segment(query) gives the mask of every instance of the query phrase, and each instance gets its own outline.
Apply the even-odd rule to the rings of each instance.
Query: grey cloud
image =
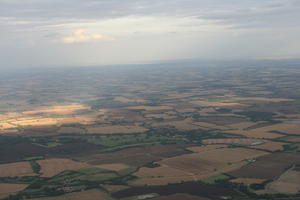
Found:
[[[20,20],[32,22],[41,21],[45,24],[65,23],[70,21],[81,20],[96,20],[133,15],[167,15],[187,17],[196,17],[202,19],[214,20],[218,23],[235,27],[260,27],[264,26],[268,27],[279,26],[299,26],[300,11],[300,4],[298,0],[215,0],[136,0],[48,0],[0,0],[0,18],[10,18],[16,21]]]

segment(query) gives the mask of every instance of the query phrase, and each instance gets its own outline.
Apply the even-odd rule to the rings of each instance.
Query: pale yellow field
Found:
[[[100,126],[88,127],[87,129],[87,133],[90,134],[110,134],[125,133],[123,134],[130,133],[138,133],[147,131],[149,129],[143,128],[145,127],[135,126],[124,126],[112,125],[110,126]]]
[[[82,168],[86,168],[91,166],[89,165],[81,162],[77,162],[69,159],[62,159],[54,158],[56,159],[51,159],[41,160],[37,161],[41,168],[40,172],[42,177],[51,177],[60,173],[67,170],[78,170]]]
[[[93,166],[95,167],[114,171],[119,171],[124,169],[129,168],[129,166],[125,164],[119,163],[115,163],[111,164],[105,164]]]
[[[244,106],[243,104],[234,102],[218,102],[206,101],[198,100],[196,101],[191,101],[190,103],[200,106],[207,107],[229,107]]]
[[[42,107],[29,111],[26,111],[22,113],[25,115],[35,115],[50,114],[67,115],[73,114],[75,111],[89,109],[89,107],[79,104],[72,104],[68,105],[58,105],[54,106]]]
[[[28,185],[24,184],[1,184],[0,182],[0,199],[7,197],[10,195],[15,194],[20,191],[24,190]]]
[[[34,173],[31,166],[29,162],[18,162],[14,163],[6,164],[1,164],[0,167],[0,177],[15,177],[30,176],[34,176],[38,175]]]

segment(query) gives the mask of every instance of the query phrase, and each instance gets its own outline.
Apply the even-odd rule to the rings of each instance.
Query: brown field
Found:
[[[272,139],[279,138],[283,136],[282,134],[272,133],[261,130],[258,128],[259,129],[248,130],[250,131],[242,130],[231,130],[226,132],[233,134],[242,135],[249,138],[253,138],[266,139]]]
[[[0,183],[0,199],[7,197],[10,195],[15,194],[20,191],[24,190],[28,185],[24,184],[4,184]]]
[[[67,170],[77,170],[83,168],[89,167],[90,166],[84,163],[73,161],[69,159],[60,159],[56,158],[58,159],[51,159],[41,160],[37,161],[41,168],[40,172],[42,177],[51,177],[60,173]]]
[[[300,172],[292,169],[288,170],[280,176],[277,180],[270,183],[266,185],[265,189],[261,191],[257,191],[261,194],[263,193],[272,194],[280,193],[287,194],[298,194],[300,190]]]
[[[244,101],[252,103],[261,102],[271,102],[275,103],[282,102],[294,101],[294,99],[280,98],[273,98],[257,97],[233,97],[232,100],[239,101]]]
[[[183,155],[165,159],[157,162],[161,166],[154,168],[148,168],[144,167],[139,169],[134,175],[140,178],[132,183],[141,185],[145,184],[154,185],[161,185],[169,183],[178,183],[182,181],[192,181],[199,180],[230,171],[238,169],[248,163],[243,161],[243,160],[265,155],[266,153],[261,151],[238,148],[233,149],[227,148],[222,148],[196,153]]]
[[[132,107],[127,107],[127,109],[132,110],[139,110],[154,111],[168,110],[172,110],[173,108],[169,106],[130,106]]]
[[[207,198],[201,197],[189,195],[190,194],[173,194],[175,195],[163,196],[151,199],[154,200],[210,200]]]
[[[70,193],[62,196],[54,197],[50,197],[40,198],[30,199],[33,200],[105,200],[109,199],[104,196],[99,190],[95,189],[91,190],[90,190],[79,192]]]
[[[145,127],[135,126],[124,126],[113,125],[109,126],[100,126],[88,127],[87,130],[88,134],[110,134],[125,133],[123,134],[132,133],[138,133],[147,131],[149,129],[143,128]]]
[[[189,147],[186,149],[196,153],[202,152],[209,151],[221,148],[224,148],[228,146],[226,145],[207,145],[203,146],[195,146]]]
[[[258,123],[250,122],[241,122],[239,123],[230,124],[229,127],[233,129],[237,129],[242,130],[255,125]]]
[[[146,113],[145,118],[156,118],[160,119],[158,118],[167,119],[175,119],[176,117],[177,116],[172,116],[165,114],[147,114]]]
[[[110,170],[115,171],[119,171],[124,169],[129,168],[129,166],[121,163],[114,163],[112,164],[105,164],[94,166],[94,167]]]
[[[270,154],[257,158],[255,162],[249,164],[237,170],[228,173],[231,175],[238,178],[245,178],[266,179],[277,179],[285,170],[293,165],[300,165],[300,156],[299,154],[277,153],[272,153],[274,154]]]
[[[14,163],[6,164],[1,164],[0,167],[0,177],[15,177],[30,176],[34,176],[38,175],[34,173],[31,166],[29,162],[18,162]]]
[[[190,153],[185,149],[186,145],[154,145],[152,146],[138,147],[125,149],[114,152],[104,153],[87,156],[78,157],[77,159],[81,160],[90,164],[95,165],[109,164],[116,163],[116,161],[130,166],[134,166],[138,167],[150,162],[157,161],[163,158],[175,156]]]
[[[256,184],[260,184],[264,182],[265,180],[266,182],[266,179],[262,179],[246,178],[239,178],[235,179],[229,181],[233,183],[238,183],[246,185]]]
[[[288,137],[280,138],[283,140],[289,142],[298,142],[299,144],[300,140],[300,137],[296,136],[286,136]]]

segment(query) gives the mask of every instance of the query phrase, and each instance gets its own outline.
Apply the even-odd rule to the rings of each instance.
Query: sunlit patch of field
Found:
[[[54,197],[48,197],[40,198],[30,199],[33,200],[108,200],[108,199],[103,193],[96,189],[92,189],[94,190],[89,190],[78,192],[71,193],[60,196]]]
[[[266,179],[262,179],[248,178],[237,178],[229,181],[233,183],[238,183],[246,185],[256,184],[260,184],[264,182],[265,180],[266,182]]]
[[[68,115],[73,114],[77,111],[82,110],[87,110],[90,108],[87,106],[85,106],[81,104],[71,104],[67,105],[57,105],[53,106],[41,107],[30,111],[26,111],[22,113],[25,115],[47,115],[51,114],[64,115]]]
[[[28,185],[24,184],[6,184],[0,183],[0,199],[8,197],[11,195],[15,194],[20,191],[24,190]]]
[[[133,184],[140,184],[161,185],[169,183],[177,183],[183,181],[192,181],[199,180],[230,171],[237,169],[247,164],[245,160],[261,156],[268,153],[265,152],[254,150],[239,148],[219,148],[221,149],[216,149],[178,156],[161,160],[162,161],[156,162],[161,166],[154,168],[141,167],[134,175],[140,178],[133,182]]]
[[[190,103],[200,106],[205,107],[232,107],[245,106],[245,105],[240,103],[234,102],[221,102],[207,101],[201,100],[197,100],[195,101],[191,101]]]
[[[144,127],[132,125],[133,126],[112,125],[108,126],[96,126],[86,127],[88,135],[89,134],[114,134],[121,133],[125,134],[130,133],[141,133],[146,131],[149,129],[144,128]]]
[[[237,101],[245,101],[253,103],[258,102],[271,102],[275,103],[284,102],[294,101],[293,99],[281,98],[274,98],[258,97],[233,97],[232,100]]]
[[[65,159],[53,158],[54,159],[38,160],[37,162],[41,167],[41,168],[40,172],[42,177],[51,177],[60,173],[67,170],[78,170],[82,168],[86,168],[91,166],[85,163],[79,162],[77,162],[69,159]]]
[[[34,173],[31,166],[29,162],[15,162],[17,163],[1,164],[0,165],[0,177],[17,177],[30,176],[34,176],[38,175]]]

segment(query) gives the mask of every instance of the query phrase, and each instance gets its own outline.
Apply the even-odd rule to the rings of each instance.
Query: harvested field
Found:
[[[232,149],[224,148],[206,151],[202,151],[199,153],[188,154],[165,159],[157,162],[161,166],[154,168],[148,168],[144,167],[139,169],[134,175],[140,178],[133,183],[136,184],[163,185],[169,183],[177,183],[183,181],[192,181],[199,180],[230,171],[238,169],[248,163],[243,161],[243,160],[265,155],[266,153],[264,152],[253,150],[238,148]]]
[[[232,189],[228,188],[221,188],[197,182],[186,182],[186,183],[170,185],[162,186],[154,186],[134,187],[119,191],[120,192],[113,193],[113,197],[118,198],[124,198],[128,197],[148,194],[152,193],[156,193],[162,195],[171,195],[175,193],[186,193],[192,195],[202,196],[210,198],[211,197],[216,198],[214,197],[229,196],[237,197],[241,196],[241,194]]]
[[[207,101],[203,101],[199,100],[197,101],[191,101],[190,103],[194,104],[198,106],[207,107],[235,107],[246,106],[242,104],[241,103],[229,102],[219,102]]]
[[[248,122],[243,122],[231,124],[228,126],[233,129],[237,129],[242,130],[255,125],[257,124],[253,122],[250,122],[246,121]]]
[[[274,153],[272,154],[271,154],[260,157],[254,162],[242,167],[243,168],[230,172],[228,173],[234,177],[243,178],[266,179],[273,179],[273,180],[279,177],[285,170],[293,165],[300,165],[300,155],[298,154],[278,153]]]
[[[155,145],[153,146],[147,146],[143,147],[129,148],[121,150],[115,152],[96,154],[95,155],[79,157],[78,159],[93,165],[98,165],[115,163],[117,161],[125,164],[131,166],[141,166],[145,164],[150,163],[154,161],[157,161],[163,158],[175,156],[190,153],[185,149],[186,145]]]
[[[41,168],[40,172],[42,177],[51,177],[60,173],[67,170],[78,170],[82,168],[85,168],[90,167],[90,166],[84,163],[73,161],[69,159],[47,159],[45,160],[41,160],[37,161]]]
[[[230,114],[222,114],[224,115],[218,114],[213,114],[210,116],[208,116],[200,120],[202,122],[204,122],[217,125],[222,127],[223,126],[228,126],[232,124],[240,123],[244,123],[247,122],[247,119],[243,117],[238,116]]]
[[[264,131],[259,128],[258,129],[248,130],[249,131],[243,130],[233,130],[227,131],[228,133],[233,134],[242,135],[249,138],[253,138],[266,139],[274,139],[279,138],[283,136],[284,135],[276,133],[272,133],[265,131]]]
[[[16,194],[16,193],[25,189],[28,185],[24,184],[4,184],[0,183],[0,199],[7,197],[10,195]]]
[[[289,142],[295,142],[300,143],[300,135],[299,137],[297,136],[286,136],[288,137],[280,138],[283,140]]]
[[[239,178],[235,179],[229,181],[233,183],[238,183],[246,185],[256,184],[260,184],[264,182],[265,180],[266,182],[266,179],[262,179],[248,178]]]
[[[176,195],[163,196],[151,199],[154,200],[210,200],[210,199],[203,197],[194,196],[186,194],[174,194]]]
[[[283,146],[289,143],[277,142],[269,141],[265,141],[265,143],[261,145],[253,146],[253,148],[262,149],[262,150],[275,151],[279,151],[284,149]]]
[[[34,173],[31,166],[29,162],[18,162],[14,163],[6,164],[1,164],[0,167],[0,177],[17,177],[30,176],[34,176],[38,175]]]
[[[112,164],[105,164],[94,166],[94,167],[110,170],[115,171],[119,171],[124,169],[129,168],[129,166],[121,163],[114,163]]]
[[[224,148],[228,146],[226,145],[207,145],[203,146],[195,146],[189,147],[186,149],[196,153],[208,151],[217,149],[222,148]]]
[[[102,194],[99,190],[95,189],[91,190],[90,190],[79,192],[70,193],[62,196],[52,197],[39,198],[31,199],[32,200],[106,200],[109,198],[106,198],[104,194]]]
[[[88,127],[87,129],[87,133],[90,134],[115,134],[122,133],[126,134],[131,133],[140,133],[149,130],[143,127],[137,126],[123,126],[113,125],[111,126],[100,126]]]

